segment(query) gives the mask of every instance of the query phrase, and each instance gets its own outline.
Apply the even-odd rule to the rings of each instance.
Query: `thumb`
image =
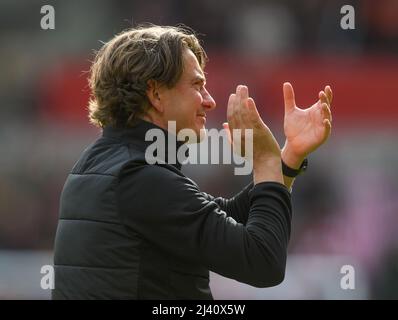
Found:
[[[294,91],[292,86],[289,82],[285,82],[283,85],[283,93],[284,97],[285,113],[286,113],[293,110],[295,106],[295,100]]]

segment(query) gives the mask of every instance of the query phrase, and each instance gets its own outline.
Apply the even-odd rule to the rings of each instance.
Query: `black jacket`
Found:
[[[290,195],[285,186],[275,182],[265,182],[248,186],[232,199],[215,198],[199,190],[198,186],[180,171],[181,165],[162,164],[150,165],[145,162],[145,150],[152,142],[145,142],[146,130],[157,127],[142,120],[136,127],[127,129],[105,128],[102,137],[85,150],[67,178],[60,200],[60,214],[55,243],[54,261],[55,273],[55,288],[52,293],[54,299],[211,299],[212,295],[209,287],[209,270],[256,287],[267,287],[279,284],[284,278],[288,240],[290,235],[291,205]]]

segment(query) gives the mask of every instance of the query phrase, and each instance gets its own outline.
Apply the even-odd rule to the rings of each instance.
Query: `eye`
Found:
[[[199,91],[201,91],[203,87],[202,83],[199,82],[194,84],[194,88]]]
[[[202,91],[204,87],[204,83],[201,81],[196,83],[195,82],[194,86],[196,90],[200,92],[201,91]]]

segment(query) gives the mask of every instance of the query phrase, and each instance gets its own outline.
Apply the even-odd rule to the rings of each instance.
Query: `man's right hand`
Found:
[[[253,167],[254,183],[266,181],[274,181],[283,183],[283,178],[281,168],[281,151],[278,143],[270,130],[261,119],[253,99],[249,97],[248,88],[242,85],[238,85],[235,93],[230,95],[228,103],[227,115],[228,123],[222,124],[229,134],[235,152],[237,142],[233,138],[233,129],[241,129],[241,155],[244,156],[245,152],[244,146],[245,142],[245,129],[251,129],[253,133]]]

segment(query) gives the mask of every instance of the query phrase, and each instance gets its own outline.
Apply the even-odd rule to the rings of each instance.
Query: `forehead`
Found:
[[[205,81],[205,77],[202,69],[198,61],[198,60],[194,54],[191,50],[187,49],[184,53],[183,56],[184,66],[183,77],[186,78],[203,78]]]

